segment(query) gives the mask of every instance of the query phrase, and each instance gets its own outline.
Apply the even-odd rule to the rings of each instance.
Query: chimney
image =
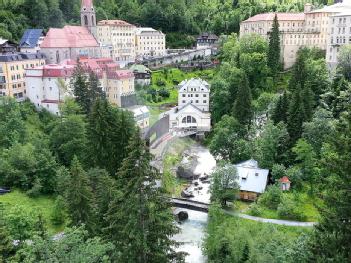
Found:
[[[308,13],[312,11],[312,4],[308,3],[307,2],[304,6],[304,13]]]

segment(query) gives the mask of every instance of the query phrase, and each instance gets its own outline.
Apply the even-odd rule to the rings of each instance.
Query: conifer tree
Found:
[[[284,94],[280,96],[275,107],[272,115],[272,119],[274,123],[275,124],[279,124],[277,123],[281,122],[287,123],[287,117],[289,106],[289,101],[287,92],[284,92]]]
[[[235,102],[233,108],[233,114],[236,119],[243,125],[250,125],[253,116],[252,103],[252,98],[251,91],[246,75],[244,75],[240,86],[237,93]]]
[[[92,210],[93,212],[92,199],[92,190],[90,186],[89,178],[76,157],[74,157],[71,166],[70,172],[70,176],[65,195],[67,206],[68,211],[73,225],[85,224],[90,231],[93,227],[92,225],[94,220],[93,219]]]
[[[105,93],[104,93],[100,84],[100,82],[97,75],[92,71],[91,70],[89,74],[88,87],[90,103],[90,108],[92,107],[95,102],[98,98],[105,98]]]
[[[267,61],[268,66],[271,70],[274,77],[276,75],[279,69],[280,65],[280,39],[279,24],[277,16],[277,14],[276,13],[273,22],[271,33],[269,37],[269,48],[268,52]]]
[[[85,73],[83,68],[80,62],[78,60],[78,63],[74,71],[73,78],[72,83],[73,81],[73,89],[75,98],[78,104],[81,106],[83,113],[87,114],[88,113],[90,108],[89,93],[86,74]]]
[[[300,92],[298,90],[293,93],[291,102],[289,107],[287,124],[287,128],[289,133],[290,139],[290,145],[293,146],[297,140],[301,137],[303,129],[303,123],[305,119],[306,114],[305,116],[304,102]]]
[[[131,140],[128,149],[129,154],[125,159],[121,168],[117,175],[116,185],[117,189],[121,191],[121,195],[117,197],[110,203],[109,210],[106,216],[109,225],[105,230],[105,235],[108,240],[112,242],[119,250],[117,262],[135,263],[174,262],[176,255],[173,249],[175,244],[171,238],[177,231],[177,227],[174,225],[169,203],[164,197],[165,193],[163,189],[156,186],[156,180],[160,180],[160,176],[150,165],[151,156],[137,132]]]
[[[135,130],[134,118],[126,111],[112,107],[106,99],[97,99],[90,115],[89,115],[88,138],[90,142],[89,147],[90,147],[88,160],[92,167],[96,167],[107,170],[111,175],[115,175],[123,160],[127,154],[126,147],[128,142]]]
[[[351,162],[350,158],[351,148],[351,117],[349,108],[348,115],[339,122],[337,132],[330,140],[329,147],[325,147],[324,159],[322,161],[323,173],[329,178],[326,182],[326,187],[323,198],[325,205],[320,209],[321,219],[316,226],[312,236],[309,248],[312,253],[312,257],[309,262],[350,262],[351,256],[350,243],[351,245],[351,208],[350,204],[351,196]]]

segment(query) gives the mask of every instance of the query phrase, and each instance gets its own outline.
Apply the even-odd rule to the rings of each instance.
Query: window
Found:
[[[186,94],[182,94],[182,97],[186,97]]]
[[[203,103],[207,103],[207,100],[203,100]]]

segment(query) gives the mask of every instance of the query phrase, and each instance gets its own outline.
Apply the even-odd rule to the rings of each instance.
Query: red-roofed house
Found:
[[[87,27],[79,26],[66,26],[63,28],[50,28],[41,45],[41,51],[45,54],[47,58],[47,62],[50,64],[56,63],[57,64],[64,60],[69,59],[75,60],[82,56],[97,57],[101,57],[101,53],[99,45],[97,41],[93,35],[89,31]]]

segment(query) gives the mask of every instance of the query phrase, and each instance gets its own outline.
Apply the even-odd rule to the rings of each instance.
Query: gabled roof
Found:
[[[265,190],[267,185],[268,179],[269,170],[267,169],[262,169],[258,167],[258,162],[254,160],[249,160],[235,165],[237,169],[238,181],[240,188],[241,191],[245,191],[259,193],[263,193]]]
[[[39,40],[40,37],[43,36],[43,29],[27,29],[24,33],[19,43],[19,45],[22,49],[22,47],[29,48],[34,48],[37,44]]]
[[[150,69],[149,69],[145,66],[141,64],[134,64],[130,67],[130,71],[131,70],[136,73],[142,73],[147,74],[145,73],[150,73]]]
[[[177,112],[181,112],[182,111],[186,108],[190,106],[191,107],[192,107],[196,110],[202,113],[204,112],[201,110],[201,109],[194,105],[190,102],[186,104],[180,108],[179,107]]]
[[[188,88],[198,88],[205,89],[200,91],[210,92],[209,91],[210,85],[205,81],[199,78],[193,78],[189,80],[185,80],[181,82],[178,86],[179,86],[179,92],[186,92]]]
[[[66,26],[63,28],[50,28],[49,31],[44,39],[43,43],[41,44],[41,48],[75,48],[96,47],[100,47],[94,36],[90,33],[86,27],[78,26]]]
[[[305,14],[303,13],[276,13],[270,12],[272,13],[268,13],[258,14],[244,21],[243,22],[243,23],[248,22],[268,21],[273,21],[276,14],[278,18],[279,23],[281,21],[304,21],[305,19]]]
[[[287,176],[285,176],[281,178],[280,177],[279,182],[284,183],[291,183],[291,182]]]
[[[197,40],[204,39],[208,39],[217,40],[219,39],[218,36],[212,33],[209,33],[205,32],[203,33],[197,37]]]
[[[81,0],[81,7],[84,8],[91,9],[93,6],[92,0]]]

